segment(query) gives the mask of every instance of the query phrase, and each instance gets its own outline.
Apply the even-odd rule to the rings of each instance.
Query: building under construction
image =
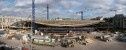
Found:
[[[43,20],[39,21],[41,20],[35,22],[35,30],[36,30],[47,33],[52,33],[50,32],[55,33],[62,32],[66,33],[65,32],[67,33],[71,31],[77,31],[81,32],[86,31],[101,30],[105,30],[109,29],[112,30],[116,28],[121,30],[122,29],[124,30],[126,28],[125,23],[125,19],[124,15],[120,14],[115,15],[114,17],[108,18],[104,20]],[[1,17],[1,21],[2,19],[4,20],[2,21],[1,22],[1,27],[3,24],[3,27],[9,27],[15,29],[25,29],[25,28],[30,30],[31,28],[31,19],[28,20],[23,18],[10,17],[6,16],[8,17],[4,16],[6,17]],[[15,20],[12,20],[13,19]]]
[[[35,29],[42,32],[47,33],[67,33],[71,31],[83,32],[84,31],[93,31],[96,29],[92,27],[88,27],[88,25],[91,25],[96,24],[100,22],[104,22],[103,21],[97,20],[81,20],[83,21],[79,20],[59,20],[61,21],[53,20],[42,20],[44,21],[39,21],[35,22]],[[31,23],[31,21],[19,21],[21,22],[17,22],[12,25],[11,28],[16,28],[14,29],[18,28],[16,29],[21,28],[23,27],[21,26],[23,26],[30,29]],[[20,24],[25,23],[22,25]]]

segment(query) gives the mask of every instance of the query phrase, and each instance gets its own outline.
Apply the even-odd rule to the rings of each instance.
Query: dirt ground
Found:
[[[122,42],[106,42],[108,43],[100,41],[97,41],[91,44],[85,45],[87,46],[83,45],[75,45],[75,47],[74,48],[70,48],[56,47],[41,47],[43,46],[40,47],[36,47],[38,48],[37,49],[38,50],[126,50],[125,46],[126,48],[126,43]],[[39,48],[40,48],[42,49],[38,49]]]
[[[41,46],[36,45],[32,45],[32,49],[35,50],[126,50],[126,42],[120,42],[114,41],[108,42],[104,42],[96,40],[95,42],[85,45],[87,46],[83,45],[80,45],[76,44],[75,47],[69,48],[65,48],[57,46],[55,47]],[[8,46],[11,46],[15,47],[19,46],[23,46],[20,41],[13,40],[9,40],[2,38],[0,38],[0,41],[2,41],[6,43],[7,43]],[[27,45],[23,45],[26,47],[30,48],[30,44],[25,44]]]

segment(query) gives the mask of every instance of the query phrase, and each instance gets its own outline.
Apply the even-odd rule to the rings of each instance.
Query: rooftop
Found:
[[[105,21],[95,20],[44,20],[40,21],[37,21],[37,23],[46,25],[55,26],[84,26],[94,24],[96,24],[100,22],[104,22]]]

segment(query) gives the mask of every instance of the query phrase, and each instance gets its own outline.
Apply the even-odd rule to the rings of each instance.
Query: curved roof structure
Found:
[[[103,22],[105,21],[95,20],[45,20],[41,21],[37,21],[36,23],[43,24],[43,25],[56,26],[84,26],[100,23],[98,22]]]
[[[36,27],[59,27],[57,28],[62,27],[60,28],[65,27],[69,27],[70,28],[75,27],[73,28],[77,27],[79,28],[80,27],[85,27],[85,26],[97,24],[101,22],[105,22],[104,21],[96,20],[59,20],[61,21],[57,20],[44,20],[42,21],[37,21],[34,23],[38,26]],[[25,26],[26,28],[30,28],[31,24],[31,21],[19,21],[15,23],[10,26],[12,28],[22,28],[22,26]]]

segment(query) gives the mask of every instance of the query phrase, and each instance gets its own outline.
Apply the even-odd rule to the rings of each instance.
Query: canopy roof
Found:
[[[105,21],[95,20],[45,20],[41,21],[37,21],[36,23],[43,24],[43,25],[56,26],[84,26],[100,23],[98,22],[103,22]]]

